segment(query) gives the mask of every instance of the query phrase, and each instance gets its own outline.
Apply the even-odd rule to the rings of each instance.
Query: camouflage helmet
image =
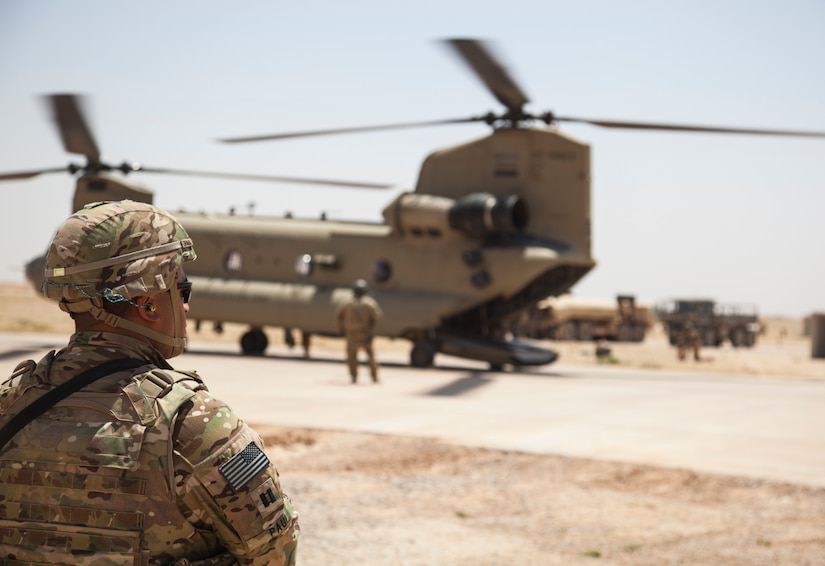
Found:
[[[192,261],[196,256],[191,240],[185,230],[175,218],[161,209],[146,203],[125,200],[92,203],[70,216],[58,229],[47,252],[42,294],[46,297],[64,302],[100,298],[115,302],[142,296],[152,296],[176,287],[177,271],[183,262]]]

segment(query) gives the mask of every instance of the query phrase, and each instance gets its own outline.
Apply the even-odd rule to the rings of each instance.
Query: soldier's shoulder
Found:
[[[245,426],[243,421],[227,403],[211,394],[207,389],[199,389],[189,398],[189,402],[180,413],[177,420],[178,425],[175,442],[180,455],[194,465],[208,459],[217,449],[241,431]]]

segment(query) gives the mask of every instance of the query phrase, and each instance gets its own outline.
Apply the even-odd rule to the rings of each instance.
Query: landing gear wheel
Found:
[[[240,344],[244,355],[263,355],[264,352],[268,345],[268,339],[265,333],[260,328],[252,328],[241,337]]]
[[[410,354],[410,365],[413,367],[422,368],[429,367],[433,365],[434,358],[436,351],[435,345],[433,343],[426,341],[419,341],[414,344]]]

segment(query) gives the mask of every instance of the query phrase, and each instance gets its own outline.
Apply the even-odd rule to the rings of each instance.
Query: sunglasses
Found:
[[[181,294],[182,299],[185,304],[189,303],[192,291],[192,282],[188,280],[177,282],[177,287]]]

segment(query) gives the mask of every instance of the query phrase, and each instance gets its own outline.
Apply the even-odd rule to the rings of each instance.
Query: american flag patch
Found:
[[[242,451],[234,456],[227,462],[223,465],[219,467],[219,471],[229,483],[236,493],[242,488],[254,477],[269,466],[270,462],[265,454],[254,442],[250,442]]]

